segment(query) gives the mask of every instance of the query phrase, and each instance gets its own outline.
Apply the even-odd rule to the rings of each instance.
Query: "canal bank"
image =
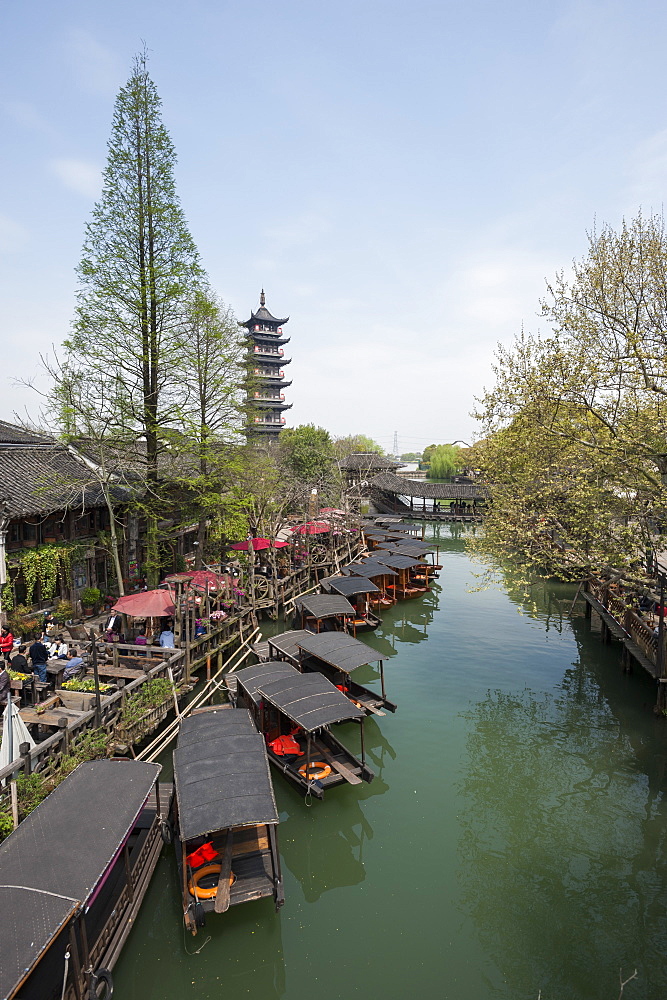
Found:
[[[581,606],[569,620],[573,587],[540,583],[533,589],[534,617],[522,612],[511,586],[474,593],[475,577],[458,528],[439,528],[442,572],[431,593],[384,611],[381,629],[362,638],[386,656],[387,693],[398,703],[397,715],[366,722],[367,750],[377,777],[371,785],[341,788],[308,810],[297,793],[274,773],[287,904],[277,917],[269,900],[231,911],[195,938],[184,939],[173,856],[165,850],[128,944],[115,971],[116,994],[130,1000],[168,1000],[190,996],[339,1000],[350,996],[479,998],[590,997],[618,997],[618,974],[639,968],[639,978],[625,988],[625,998],[656,998],[664,994],[663,950],[667,918],[664,785],[665,725],[644,710],[653,690],[639,678],[622,675],[617,655],[591,634]],[[336,729],[352,749],[358,749],[355,727]]]

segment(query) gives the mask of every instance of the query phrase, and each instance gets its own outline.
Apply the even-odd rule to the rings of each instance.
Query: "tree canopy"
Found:
[[[429,478],[440,479],[444,479],[449,477],[461,468],[462,463],[460,453],[458,448],[452,445],[437,445],[430,451],[428,460],[430,464],[428,473]]]
[[[587,255],[574,263],[570,276],[561,271],[550,285],[541,311],[551,328],[545,335],[521,333],[511,347],[498,349],[495,369],[496,383],[480,400],[478,417],[484,426],[485,440],[474,449],[492,489],[493,505],[481,547],[520,553],[528,565],[572,579],[611,565],[638,574],[643,551],[654,544],[656,529],[663,517],[667,500],[667,242],[663,218],[640,216],[616,232],[609,226],[589,235]]]
[[[282,430],[279,441],[280,462],[299,479],[316,485],[330,476],[334,454],[332,441],[328,431],[312,423]]]
[[[334,439],[333,446],[335,457],[340,460],[346,458],[351,454],[356,453],[369,453],[384,454],[382,446],[366,435],[359,434],[342,437],[338,437]]]

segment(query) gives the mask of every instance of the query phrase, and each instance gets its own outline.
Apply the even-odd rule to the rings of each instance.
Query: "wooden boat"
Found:
[[[100,760],[80,764],[0,845],[0,904],[4,920],[0,943],[0,996],[9,1000],[79,1000],[111,995],[113,988],[111,973],[141,905],[163,845],[171,787],[157,786],[160,765],[128,760]]]
[[[295,630],[270,637],[267,641],[271,659],[286,661],[302,672],[315,670],[322,673],[355,704],[364,709],[366,714],[383,715],[382,708],[395,713],[397,706],[386,698],[383,661],[389,658],[355,639],[346,633],[321,633],[317,635],[305,630]],[[377,694],[352,679],[351,674],[355,668],[378,661],[383,695]]]
[[[368,596],[369,602],[381,609],[395,603],[396,599],[389,587],[390,582],[399,575],[397,571],[380,563],[372,557],[368,557],[357,562],[348,564],[341,569],[345,575],[360,577],[370,580],[378,589],[379,593],[371,592]]]
[[[277,840],[278,815],[264,741],[247,710],[216,706],[195,711],[181,722],[177,747],[173,754],[175,790],[173,810],[174,841],[185,925],[194,934],[205,924],[206,913],[224,913],[232,906],[273,895],[277,911],[285,902]]]
[[[265,735],[269,760],[304,794],[322,798],[326,789],[346,783],[355,784],[373,781],[374,773],[365,763],[363,720],[366,712],[355,705],[320,673],[302,674],[287,662],[269,661],[235,671],[237,703],[249,708],[259,730]],[[361,721],[361,758],[356,758],[328,729],[334,723],[354,719]]]
[[[353,576],[338,576],[321,579],[320,584],[325,593],[336,593],[350,600],[355,610],[354,618],[348,621],[348,629],[354,636],[361,631],[375,630],[381,623],[381,619],[370,610],[369,603],[373,594],[381,598],[382,592],[379,587],[368,578]]]
[[[297,598],[293,624],[295,628],[308,629],[313,632],[328,631],[347,631],[351,620],[355,618],[355,608],[346,598],[338,594],[323,594]]]
[[[420,560],[403,554],[396,554],[383,550],[379,550],[373,554],[377,561],[397,571],[399,576],[395,584],[387,584],[387,589],[399,599],[403,599],[416,597],[428,591],[428,585],[421,581],[416,581],[411,578],[417,567],[426,565]]]
[[[318,635],[307,634],[297,640],[300,652],[300,670],[305,671],[319,671],[350,699],[353,703],[364,709],[366,715],[384,715],[383,709],[395,713],[397,706],[386,698],[383,664],[384,657],[375,650],[345,633],[322,633]],[[378,661],[381,684],[381,695],[355,681],[352,675],[357,668]]]

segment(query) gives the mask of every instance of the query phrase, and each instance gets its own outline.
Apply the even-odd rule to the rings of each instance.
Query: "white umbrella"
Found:
[[[36,745],[19,713],[18,707],[9,701],[3,715],[3,734],[0,746],[0,770],[20,757],[19,746],[23,743],[28,743],[31,749]],[[10,706],[12,710],[11,721],[8,712]],[[10,729],[12,746],[10,753]]]

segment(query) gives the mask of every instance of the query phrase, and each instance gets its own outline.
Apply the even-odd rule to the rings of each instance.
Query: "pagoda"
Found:
[[[282,326],[288,322],[289,317],[282,319],[274,317],[265,306],[265,290],[261,290],[259,310],[251,313],[250,319],[241,324],[246,328],[251,361],[250,370],[255,380],[248,399],[250,414],[245,433],[250,438],[277,441],[281,430],[285,423],[284,411],[293,405],[285,402],[284,389],[292,383],[285,381],[283,367],[292,360],[284,357],[283,347],[290,339],[283,336]]]

